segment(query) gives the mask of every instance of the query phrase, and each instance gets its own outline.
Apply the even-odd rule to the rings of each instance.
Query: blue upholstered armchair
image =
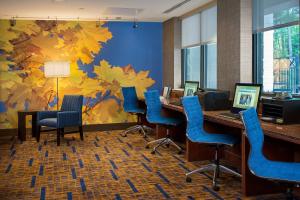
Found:
[[[57,129],[57,144],[59,147],[60,143],[60,137],[64,132],[64,128],[67,127],[73,127],[77,126],[79,127],[80,137],[82,141],[83,139],[82,120],[82,112],[83,96],[81,95],[65,95],[63,99],[62,105],[60,111],[39,111],[37,114],[38,127],[37,136],[37,140],[39,143],[41,128],[42,126],[49,127]]]

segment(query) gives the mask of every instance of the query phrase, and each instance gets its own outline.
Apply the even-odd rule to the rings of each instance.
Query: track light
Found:
[[[54,26],[57,26],[58,24],[57,16],[54,23]]]
[[[136,21],[134,21],[133,26],[134,29],[138,28],[138,25]]]
[[[100,17],[98,21],[96,21],[96,28],[99,28],[101,23],[100,22]]]
[[[9,20],[10,26],[13,27],[16,25],[16,21],[15,17],[11,17],[13,18]]]
[[[138,27],[137,20],[136,19],[137,13],[137,9],[135,9],[135,12],[133,25],[133,29],[137,29]]]
[[[80,27],[80,23],[79,19],[81,18],[77,17],[77,23],[76,27],[79,28]]]

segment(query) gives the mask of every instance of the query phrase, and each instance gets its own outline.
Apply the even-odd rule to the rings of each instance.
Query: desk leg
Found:
[[[37,133],[37,113],[33,113],[35,114],[32,114],[32,137],[36,137]]]
[[[18,113],[18,139],[22,141],[26,141],[26,115],[22,114],[23,113]]]
[[[186,139],[186,158],[188,162],[197,161],[210,160],[214,158],[214,152],[213,148],[209,147],[208,145],[196,143],[193,142],[188,139]]]
[[[158,139],[166,137],[166,132],[167,132],[165,127],[158,125],[157,124],[155,128],[156,130],[155,129],[156,134],[155,139]]]

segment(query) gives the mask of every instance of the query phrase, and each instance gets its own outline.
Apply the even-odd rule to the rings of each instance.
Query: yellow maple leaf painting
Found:
[[[124,66],[112,66],[108,60],[103,59],[99,62],[95,63],[95,55],[99,55],[104,45],[110,41],[113,37],[113,33],[106,27],[104,22],[100,22],[100,26],[95,26],[95,22],[55,21],[36,20],[18,21],[15,26],[10,26],[8,20],[0,20],[0,109],[0,129],[13,128],[17,128],[17,110],[55,110],[56,106],[57,98],[62,99],[65,94],[77,94],[84,95],[83,116],[83,124],[119,123],[136,120],[134,117],[124,112],[122,105],[123,103],[123,97],[121,93],[121,87],[126,86],[135,86],[139,97],[143,97],[143,93],[150,87],[154,85],[155,81],[149,76],[149,71],[145,70],[137,71],[129,62]],[[59,83],[59,97],[56,96],[56,79],[52,78],[45,78],[44,73],[44,63],[48,61],[55,61],[58,60],[69,61],[71,74],[70,77],[60,78]],[[80,68],[79,64],[92,66],[94,76],[91,77],[85,70]]]

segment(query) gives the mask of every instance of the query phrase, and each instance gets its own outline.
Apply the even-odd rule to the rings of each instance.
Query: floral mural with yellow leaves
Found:
[[[127,52],[133,51],[133,59],[138,52],[138,48],[133,49],[127,44],[128,40],[126,28],[130,28],[129,24],[111,24],[112,29],[116,29],[116,36],[110,29],[110,23],[104,23],[86,22],[64,21],[47,21],[43,20],[27,21],[17,21],[16,26],[11,26],[8,20],[0,20],[0,129],[17,128],[17,110],[55,110],[57,105],[56,86],[56,78],[45,78],[44,71],[44,63],[48,61],[70,61],[70,77],[59,78],[59,105],[65,94],[84,94],[83,117],[84,124],[118,123],[135,120],[134,116],[125,113],[123,109],[123,97],[121,93],[121,86],[135,86],[138,96],[142,98],[145,91],[150,88],[160,88],[161,76],[155,77],[155,71],[161,69],[161,55],[157,55],[160,66],[142,66],[136,66],[124,58]],[[149,52],[148,48],[152,48],[155,53],[155,47],[142,42],[143,47],[139,47]],[[142,32],[132,32],[135,36],[132,40],[142,37]],[[111,40],[116,46],[108,46]],[[118,62],[123,58],[125,62]],[[140,60],[139,65],[144,61]],[[116,65],[120,63],[125,65]]]

